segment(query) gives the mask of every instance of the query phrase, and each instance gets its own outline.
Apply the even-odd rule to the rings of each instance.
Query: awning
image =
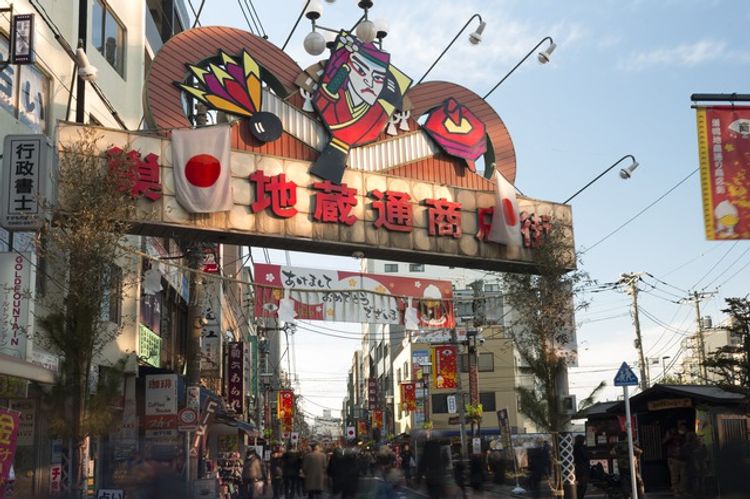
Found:
[[[55,373],[52,371],[34,364],[22,360],[5,354],[0,354],[0,375],[6,375],[47,384],[53,384],[55,380]]]

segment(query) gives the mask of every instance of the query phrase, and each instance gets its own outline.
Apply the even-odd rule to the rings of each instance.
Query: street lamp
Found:
[[[483,97],[485,100],[527,59],[544,43],[548,40],[549,44],[547,49],[537,54],[538,61],[542,64],[549,62],[551,55],[556,48],[556,45],[551,37],[547,36],[534,46],[502,79],[488,92]]]
[[[622,168],[619,173],[620,177],[625,180],[629,179],[639,164],[633,155],[627,154],[610,166],[564,201],[562,204],[568,204],[573,199],[590,186],[624,160],[628,158],[632,159],[632,164],[626,168]]]
[[[476,45],[481,42],[482,34],[486,26],[486,22],[483,21],[481,15],[475,12],[468,20],[442,52],[417,82],[416,84],[420,84],[456,41],[461,34],[475,18],[479,20],[480,23],[476,30],[469,35],[469,40],[472,45]]]

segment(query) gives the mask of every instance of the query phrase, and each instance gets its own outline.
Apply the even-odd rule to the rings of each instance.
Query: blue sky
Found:
[[[544,36],[552,36],[558,46],[549,64],[542,66],[532,56],[487,99],[504,121],[514,142],[518,164],[517,186],[530,197],[561,202],[626,153],[634,155],[641,165],[631,179],[623,182],[614,170],[572,201],[577,249],[583,254],[583,269],[600,282],[614,282],[622,272],[647,271],[673,287],[648,279],[660,289],[640,293],[641,308],[671,328],[667,330],[642,314],[645,350],[651,357],[675,356],[684,333],[695,330],[693,305],[670,303],[689,290],[719,290],[715,297],[703,303],[704,314],[719,318],[724,297],[748,294],[750,242],[707,242],[704,237],[699,179],[697,173],[643,215],[590,251],[585,250],[674,186],[698,167],[695,116],[690,99],[692,93],[748,92],[750,53],[746,50],[750,8],[745,2],[696,0],[482,1],[375,0],[370,18],[387,20],[391,28],[384,47],[392,53],[392,63],[417,80],[473,13],[480,13],[487,24],[482,43],[473,47],[466,39],[472,24],[427,78],[455,81],[483,95]],[[636,360],[628,297],[621,292],[591,294],[591,307],[578,315],[581,368],[571,373],[572,389],[582,398],[601,378],[611,382],[619,362]],[[343,378],[357,342],[305,337],[297,333],[297,371],[311,379],[326,379],[310,392],[308,411],[320,414],[320,406],[338,407],[345,388]],[[281,47],[304,1],[255,0],[255,6],[270,40]],[[208,0],[201,19],[204,25],[214,24],[247,28],[237,0]],[[361,13],[353,0],[325,3],[320,23],[331,28],[350,27]],[[310,24],[303,20],[286,50],[304,67],[316,61],[301,48]],[[294,265],[355,267],[352,259],[319,260],[301,254],[292,256]],[[272,252],[274,262],[283,263],[283,253]],[[324,366],[319,363],[321,351],[330,353]]]

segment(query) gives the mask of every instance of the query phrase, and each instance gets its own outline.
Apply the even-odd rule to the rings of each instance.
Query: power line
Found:
[[[737,245],[739,241],[735,241],[719,259],[700,279],[698,279],[692,287],[691,285],[691,289],[697,289],[698,284],[710,274],[729,254]]]
[[[710,286],[725,274],[736,264],[750,251],[750,246],[741,254],[722,272],[709,282],[703,287],[704,290]]]
[[[619,226],[592,245],[581,252],[581,255],[585,254],[605,241],[617,233],[652,207],[658,203],[681,185],[696,173],[698,172],[698,167],[690,173],[658,198]]]

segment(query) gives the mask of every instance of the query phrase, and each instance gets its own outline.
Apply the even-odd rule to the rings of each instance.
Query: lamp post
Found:
[[[480,23],[476,30],[469,35],[469,41],[474,45],[480,44],[482,34],[486,26],[486,22],[483,21],[481,15],[477,13],[474,13],[456,35],[422,76],[416,83],[417,84],[421,83],[424,79],[441,59],[468,26],[474,19],[478,19]]]
[[[624,181],[630,178],[635,170],[639,165],[634,156],[630,154],[624,156],[610,166],[564,201],[562,204],[567,204],[582,192],[623,161],[628,158],[632,159],[632,164],[626,168],[622,168],[619,173],[620,176]]]
[[[547,36],[534,46],[506,75],[489,91],[482,98],[486,100],[507,78],[545,42],[548,41],[549,45],[546,50],[537,54],[538,61],[542,64],[549,62],[552,52],[556,49],[556,45],[551,37]]]

